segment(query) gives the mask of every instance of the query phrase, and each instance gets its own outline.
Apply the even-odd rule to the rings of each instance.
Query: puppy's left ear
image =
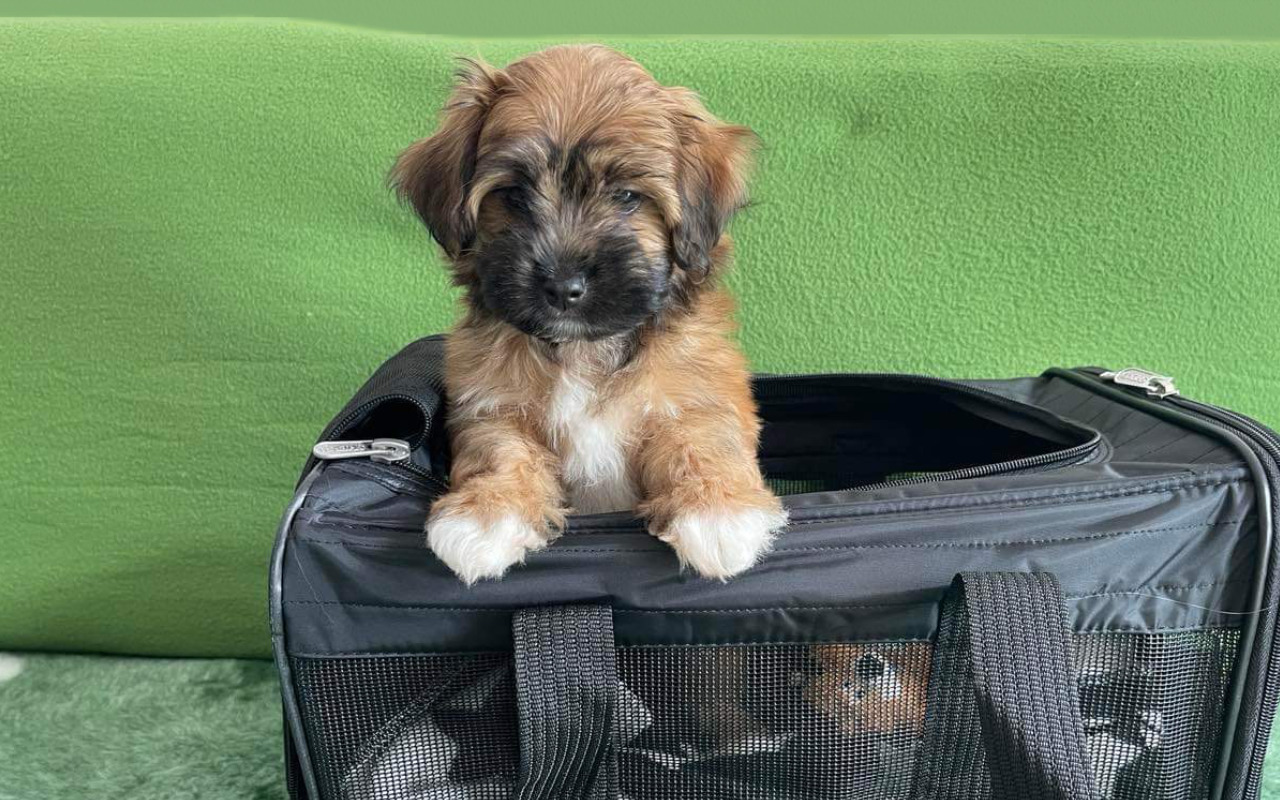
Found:
[[[723,124],[710,115],[691,92],[675,89],[678,107],[675,123],[679,138],[678,190],[680,205],[680,219],[672,228],[672,245],[676,263],[697,283],[705,279],[713,266],[714,251],[734,213],[748,203],[746,181],[752,155],[758,143],[758,137],[747,127]]]

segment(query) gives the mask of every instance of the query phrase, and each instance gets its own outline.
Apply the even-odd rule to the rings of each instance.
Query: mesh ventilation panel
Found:
[[[618,650],[619,703],[617,720],[621,798],[633,800],[908,800],[925,712],[931,645],[927,642],[648,648]],[[512,665],[507,654],[292,659],[295,684],[320,789],[325,800],[483,800],[512,797],[518,768],[518,740]],[[1239,637],[1234,629],[1149,634],[1119,633],[1077,635],[1075,652],[1088,749],[1099,791],[1105,800],[1193,800],[1207,797],[1221,736],[1222,711]]]

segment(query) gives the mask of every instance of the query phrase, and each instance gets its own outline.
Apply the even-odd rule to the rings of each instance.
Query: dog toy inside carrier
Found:
[[[500,580],[466,587],[424,547],[423,525],[432,501],[446,490],[449,459],[441,384],[442,339],[415,341],[381,367],[324,431],[281,525],[271,571],[271,624],[284,695],[288,788],[293,799],[748,800],[1007,798],[1178,800],[1256,797],[1278,682],[1272,659],[1276,578],[1273,538],[1280,441],[1262,425],[1232,412],[1181,398],[1168,378],[1138,370],[1052,369],[1039,377],[992,381],[950,381],[898,375],[759,376],[754,385],[765,427],[759,457],[768,480],[784,498],[792,523],[758,567],[725,584],[682,573],[673,553],[629,514],[573,516],[557,541]]]

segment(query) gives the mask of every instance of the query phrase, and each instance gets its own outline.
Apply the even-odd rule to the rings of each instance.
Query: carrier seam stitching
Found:
[[[1153,494],[1174,494],[1190,489],[1244,484],[1250,481],[1244,477],[1190,481],[1170,486],[1145,486],[1130,490],[1105,491],[1097,490],[1034,498],[1022,501],[994,502],[952,509],[940,509],[926,508],[904,511],[896,509],[863,513],[847,516],[859,518],[897,514],[926,513],[939,510],[964,511],[1034,507],[1044,505],[1065,505],[1104,499],[1112,499]],[[790,521],[789,526],[824,524],[840,519],[839,515],[823,519]]]
[[[637,614],[707,614],[730,613],[751,613],[763,611],[779,611],[812,610],[819,611],[836,610],[898,608],[928,605],[936,605],[936,602],[922,601],[914,603],[869,604],[822,606],[771,606],[750,608],[661,610],[614,608],[614,613]],[[494,612],[514,613],[522,607],[517,606],[501,607],[490,607],[484,606],[466,607],[420,605],[410,605],[308,600],[285,600],[284,605],[297,605],[339,606],[358,608],[379,608],[411,611],[422,610],[432,611],[485,613]]]
[[[907,645],[932,644],[933,639],[913,637],[892,639],[830,640],[820,639],[799,641],[731,642],[716,642],[709,644],[629,644],[617,645],[616,649],[621,651],[655,649],[751,646],[778,648],[783,647],[805,647],[817,645]],[[313,660],[331,660],[338,657],[367,656],[396,657],[454,657],[458,656],[477,657],[510,656],[510,651],[496,650],[475,651],[421,651],[417,652],[343,651],[331,654],[303,652],[289,654],[290,658]],[[1196,628],[1197,631],[1216,629]]]
[[[653,644],[619,645],[617,649],[624,650],[686,648],[700,648],[726,646],[805,646],[829,644],[840,645],[891,645],[896,644],[911,645],[923,643],[933,645],[933,638],[921,638],[814,640],[794,641],[713,642],[708,644]],[[1087,628],[1071,632],[1076,636],[1096,636],[1112,633],[1135,632],[1153,632],[1157,631],[1198,633],[1209,632],[1233,632],[1239,628],[1227,626],[1215,626],[1193,625],[1184,626],[1125,627],[1098,629]],[[377,652],[343,653],[343,655],[385,655]],[[310,657],[320,659],[332,657],[322,654]],[[418,653],[414,655],[431,655],[431,653]]]
[[[922,600],[917,602],[899,603],[804,606],[797,605],[729,608],[723,609],[641,609],[615,608],[613,613],[638,614],[697,614],[752,613],[763,611],[823,611],[914,607],[925,605],[937,605],[932,601]],[[487,606],[467,607],[423,605],[410,605],[308,600],[284,600],[285,605],[311,605],[434,611],[487,613],[492,612],[514,612],[519,607],[491,607]],[[1225,581],[1190,584],[1175,584],[1150,587],[1141,586],[1109,593],[1092,593],[1063,595],[1064,599],[1084,599],[1103,596],[1126,594],[1141,594],[1143,590],[1170,592],[1237,585],[1248,581]],[[1136,628],[1124,628],[1124,630],[1148,630],[1148,627]]]
[[[810,547],[774,548],[774,552],[816,552],[873,549],[962,549],[985,548],[1095,541],[1128,536],[1144,536],[1174,531],[1210,528],[1225,525],[1237,525],[1245,522],[1246,518],[1203,523],[1190,525],[1108,532],[1083,536],[1054,537],[1022,540],[997,541],[959,542],[951,541],[938,543],[843,545],[824,547]]]
[[[1242,584],[1249,581],[1235,580],[1237,581],[1205,582],[1190,584],[1178,584],[1149,586],[1144,586],[1107,592],[1094,592],[1083,594],[1063,594],[1064,599],[1084,599],[1100,597],[1127,595],[1142,595],[1146,592],[1152,591],[1173,592],[1180,592],[1189,590]]]
[[[1167,527],[1107,532],[1083,536],[1054,537],[1023,540],[963,542],[954,541],[927,543],[878,543],[854,545],[836,545],[824,547],[775,547],[772,552],[813,552],[890,549],[960,549],[987,548],[1072,542],[1083,542],[1128,536],[1139,536],[1240,524],[1248,520],[1243,518]],[[543,551],[539,557],[561,554],[604,553],[631,553],[660,552],[662,548],[656,546],[649,548],[594,548],[565,545],[557,549]],[[323,539],[300,536],[295,539],[301,542],[375,549],[410,550],[426,550],[420,546],[379,544]],[[344,525],[339,523],[316,522],[317,525],[351,528],[358,530],[371,530],[365,527]]]
[[[738,641],[699,643],[647,644],[626,644],[617,646],[617,650],[633,650],[704,649],[710,647],[806,647],[818,645],[904,645],[933,644],[933,638],[896,638],[886,639],[775,641]],[[427,657],[481,656],[488,657],[497,655],[510,656],[509,651],[495,650],[473,651],[343,651],[333,653],[320,653],[306,652],[289,654],[289,658],[319,661],[329,661],[337,658],[366,656],[377,657]],[[1155,632],[1224,633],[1238,630],[1227,626],[1162,626],[1164,627],[1085,629],[1072,631],[1074,636],[1083,637],[1130,632]]]
[[[1079,634],[1137,633],[1178,632],[1200,633],[1207,631],[1238,631],[1239,627],[1222,626],[1210,627],[1203,625],[1186,625],[1184,626],[1124,626],[1093,628],[1086,628],[1074,631]]]
[[[1189,489],[1244,484],[1251,481],[1246,477],[1188,481],[1171,485],[1144,486],[1131,490],[1090,490],[1029,499],[1022,501],[981,503],[976,505],[954,510],[959,511],[996,508],[1019,508],[1050,504],[1062,504],[1154,494],[1173,494]],[[891,510],[860,513],[849,515],[855,517],[871,517],[889,514],[930,512],[935,509],[921,508],[907,511]],[[422,500],[435,500],[423,494],[404,491],[378,482],[395,494]],[[573,529],[573,533],[613,532],[615,528],[586,527]],[[824,524],[834,518],[791,521],[789,525]],[[912,498],[907,502],[913,502],[930,498]]]

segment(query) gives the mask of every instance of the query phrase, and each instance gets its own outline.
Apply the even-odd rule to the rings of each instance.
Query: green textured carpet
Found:
[[[281,744],[281,712],[274,666],[268,661],[117,658],[15,654],[0,655],[0,800],[284,800]]]
[[[501,62],[543,43],[519,41],[464,42],[279,21],[156,22],[0,21],[0,278],[0,475],[0,646],[174,655],[265,655],[265,567],[274,527],[313,436],[377,363],[411,338],[447,327],[455,304],[428,237],[386,191],[383,177],[397,150],[428,130],[459,51]],[[1174,374],[1187,393],[1280,422],[1275,309],[1280,306],[1280,157],[1280,44],[908,39],[618,42],[666,82],[696,86],[718,115],[756,128],[765,143],[752,207],[734,224],[741,256],[732,283],[742,296],[743,341],[756,367],[768,370],[900,370],[962,376],[1027,374],[1058,364],[1148,365]]]
[[[279,699],[274,669],[268,661],[187,660],[0,654],[0,781],[0,800],[278,800],[284,800]],[[1280,800],[1280,754],[1273,745],[1268,757],[1262,800]]]

